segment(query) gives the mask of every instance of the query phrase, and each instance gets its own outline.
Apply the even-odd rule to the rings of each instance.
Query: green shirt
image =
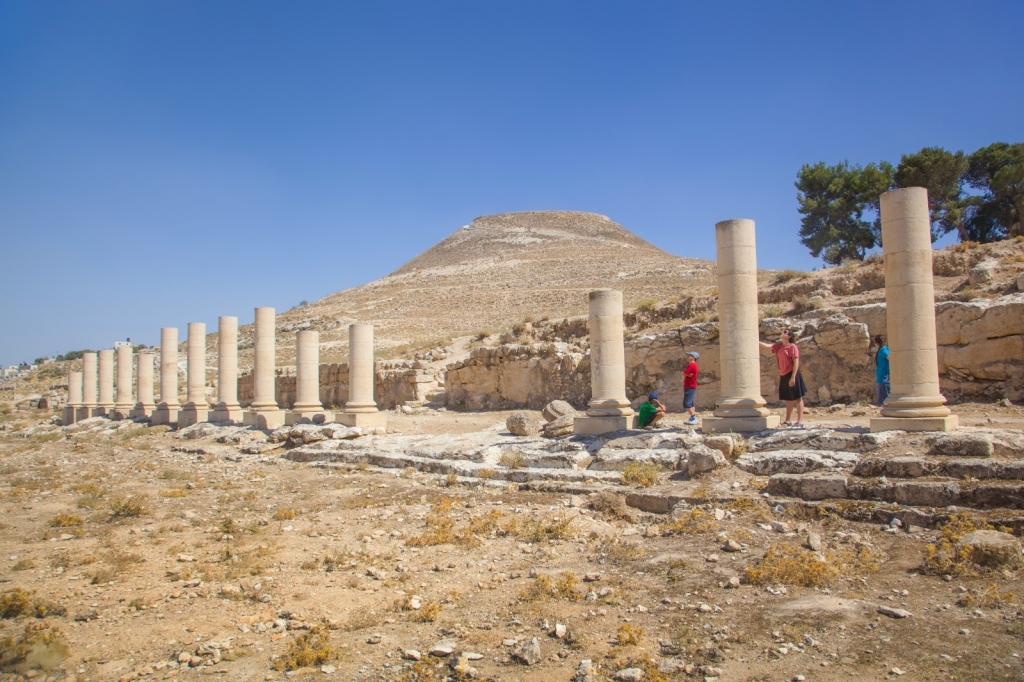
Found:
[[[639,425],[644,426],[653,418],[657,410],[657,406],[650,402],[643,402],[639,409]]]

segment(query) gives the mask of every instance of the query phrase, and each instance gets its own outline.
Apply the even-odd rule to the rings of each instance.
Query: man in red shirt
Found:
[[[795,334],[790,330],[786,329],[781,332],[780,342],[772,344],[759,341],[759,345],[763,348],[769,349],[775,355],[780,373],[779,392],[779,399],[786,402],[786,417],[782,425],[797,428],[805,428],[803,422],[803,413],[804,409],[803,396],[808,392],[800,370],[799,349],[795,342]],[[796,407],[796,423],[791,421],[792,413]]]
[[[689,419],[684,423],[688,425],[696,425],[699,423],[696,416],[695,399],[699,370],[696,362],[700,356],[697,351],[686,352],[686,358],[688,363],[682,373],[684,394],[683,405],[690,415]]]

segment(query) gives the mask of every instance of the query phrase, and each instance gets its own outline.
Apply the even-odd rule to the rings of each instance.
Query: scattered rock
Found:
[[[821,551],[822,545],[822,541],[820,535],[812,532],[808,534],[806,541],[806,546],[813,551],[817,552]]]
[[[536,636],[522,642],[511,654],[514,659],[526,665],[533,665],[538,663],[542,660],[542,656],[540,644]]]
[[[732,437],[728,435],[707,436],[703,441],[704,445],[712,449],[720,451],[726,458],[732,457],[735,445]]]
[[[568,402],[561,400],[555,400],[548,403],[542,410],[542,415],[546,422],[552,422],[563,416],[570,415],[574,415],[576,411]]]
[[[987,259],[980,262],[968,271],[968,279],[971,286],[978,286],[992,282],[995,272],[998,268],[998,263],[992,259]]]
[[[723,545],[721,549],[726,552],[738,552],[742,550],[742,546],[736,540],[728,539]]]
[[[971,546],[971,560],[978,565],[993,568],[1015,567],[1021,563],[1021,544],[1012,534],[991,530],[977,530],[962,536],[958,543],[960,547]]]
[[[549,438],[568,436],[572,435],[574,427],[575,413],[571,413],[560,417],[544,425],[541,431],[542,435]]]
[[[886,606],[882,605],[877,608],[877,613],[896,619],[903,619],[911,617],[911,613],[903,609]]]
[[[540,434],[541,423],[536,418],[533,413],[525,411],[517,411],[510,414],[506,421],[506,427],[510,433],[517,436],[528,437],[534,437]]]
[[[728,462],[725,456],[721,451],[712,449],[701,444],[698,444],[688,451],[687,467],[690,478],[713,470],[727,466]]]
[[[455,643],[448,641],[442,641],[435,644],[430,651],[430,655],[437,657],[446,657],[452,654],[455,649]]]
[[[639,668],[627,668],[617,671],[612,678],[618,682],[640,682],[644,677],[644,671]]]
[[[403,651],[402,658],[406,660],[420,661],[422,657],[421,653],[417,650],[413,649],[408,649]]]

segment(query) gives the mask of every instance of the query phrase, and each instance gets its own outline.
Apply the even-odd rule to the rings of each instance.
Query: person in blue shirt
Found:
[[[890,374],[889,351],[886,341],[885,336],[877,334],[874,338],[874,344],[877,348],[875,356],[875,370],[876,404],[881,407],[889,395],[890,391]]]

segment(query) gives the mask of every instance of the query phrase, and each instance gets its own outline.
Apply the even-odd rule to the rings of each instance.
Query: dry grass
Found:
[[[793,298],[792,305],[789,311],[790,314],[797,315],[819,309],[823,307],[823,303],[815,298],[804,295],[798,295]]]
[[[951,516],[949,520],[942,528],[942,535],[937,544],[929,544],[926,548],[926,558],[920,570],[925,573],[943,575],[960,575],[974,573],[978,567],[973,548],[969,546],[959,546],[958,544],[962,537],[976,530],[993,530],[994,528],[983,519],[973,518],[965,513]]]
[[[49,522],[49,526],[57,528],[68,528],[79,527],[83,525],[83,520],[80,516],[73,514],[62,513],[55,515]]]
[[[826,587],[840,576],[855,576],[874,571],[878,569],[883,558],[877,555],[867,547],[825,552],[823,556],[802,548],[783,544],[772,544],[768,549],[764,557],[758,565],[745,569],[748,582],[759,585],[781,585],[811,587]]]
[[[535,580],[520,591],[519,598],[524,601],[536,601],[546,599],[564,599],[577,602],[582,596],[578,589],[580,582],[573,572],[563,571],[556,578],[546,575],[540,575]]]
[[[643,629],[632,623],[626,623],[621,625],[616,635],[616,640],[620,646],[638,646],[642,643],[644,633]]]
[[[792,281],[809,278],[810,274],[806,272],[792,269],[786,269],[777,272],[773,279],[772,284],[780,284]]]
[[[275,520],[280,521],[296,519],[299,515],[299,511],[291,508],[279,508],[274,513],[272,517]]]
[[[521,453],[515,452],[504,452],[499,460],[500,464],[510,469],[515,469],[524,468],[526,464],[526,459]]]
[[[599,555],[615,563],[633,561],[640,559],[644,556],[644,550],[640,543],[627,541],[616,538],[612,538],[601,543],[595,549]]]
[[[42,598],[37,598],[35,591],[26,591],[19,586],[3,593],[0,597],[0,619],[11,619],[23,616],[31,616],[37,618],[45,618],[51,616],[61,616],[66,614],[66,608]]]
[[[573,517],[555,517],[550,519],[533,520],[529,518],[524,521],[513,526],[508,526],[509,530],[521,541],[529,543],[537,543],[552,539],[568,539],[572,537]]]
[[[149,513],[149,509],[147,497],[142,494],[134,494],[129,496],[121,495],[114,496],[109,499],[108,504],[111,520],[135,518],[145,515]]]
[[[4,637],[0,642],[0,671],[7,673],[26,673],[30,671],[49,670],[58,667],[69,654],[69,650],[59,629],[45,622],[43,623],[27,623],[21,635]]]
[[[626,465],[621,476],[622,484],[633,485],[640,487],[651,487],[657,485],[662,472],[661,466],[653,462],[643,462],[633,461]]]
[[[958,600],[957,605],[963,607],[971,607],[969,606],[991,608],[1016,603],[1017,598],[1014,592],[1000,592],[996,584],[991,583],[983,590],[977,594],[968,594]]]
[[[274,659],[273,664],[274,668],[279,671],[288,671],[324,665],[338,658],[338,652],[331,644],[329,631],[327,627],[318,625],[298,637],[290,643],[286,653]]]
[[[417,610],[412,610],[409,619],[415,622],[436,622],[440,616],[443,610],[443,604],[432,600],[427,600],[422,603],[421,607]]]
[[[633,522],[636,517],[636,512],[627,506],[625,501],[625,497],[608,491],[601,491],[590,496],[590,504],[591,508],[600,513],[605,519],[621,519]]]
[[[663,534],[674,535],[690,535],[711,533],[717,531],[718,523],[713,514],[700,508],[693,508],[689,513],[682,516],[673,522],[661,525],[660,529]]]

